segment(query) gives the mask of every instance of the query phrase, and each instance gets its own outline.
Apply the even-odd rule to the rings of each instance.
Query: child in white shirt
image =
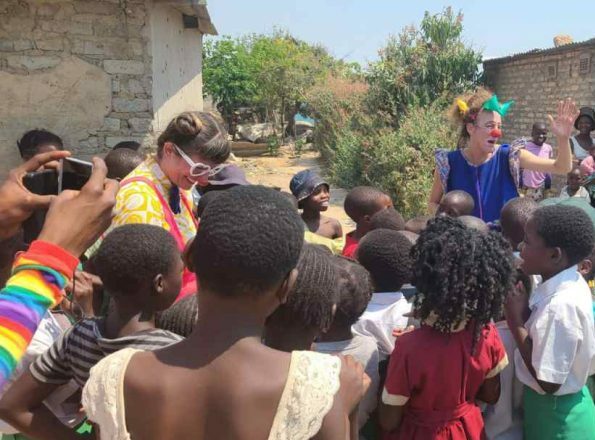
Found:
[[[375,292],[366,310],[353,327],[353,331],[357,334],[372,336],[377,341],[381,361],[387,359],[394,349],[395,337],[392,332],[396,329],[406,329],[409,319],[406,315],[411,311],[411,306],[400,290],[402,286],[410,281],[412,264],[410,253],[413,243],[402,233],[397,231],[385,229],[378,229],[370,232],[360,241],[356,256],[358,260],[371,274]]]
[[[506,304],[506,316],[509,328],[516,342],[515,365],[517,377],[525,385],[523,405],[524,409],[524,435],[526,440],[571,439],[595,439],[595,406],[586,385],[587,379],[595,370],[595,331],[591,295],[588,285],[577,270],[577,264],[590,254],[595,243],[595,230],[589,217],[582,209],[570,206],[554,205],[537,209],[526,224],[524,241],[520,245],[523,272],[530,275],[540,274],[543,281],[529,298],[520,285],[508,298]]]

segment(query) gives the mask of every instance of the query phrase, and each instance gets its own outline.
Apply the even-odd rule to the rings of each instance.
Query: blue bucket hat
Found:
[[[297,199],[300,202],[309,197],[319,186],[324,185],[331,186],[324,179],[312,170],[308,169],[299,172],[291,179],[289,187],[291,192]]]

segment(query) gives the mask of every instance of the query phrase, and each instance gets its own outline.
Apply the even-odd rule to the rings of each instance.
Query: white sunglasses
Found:
[[[206,164],[198,162],[194,162],[184,151],[180,149],[177,145],[173,144],[175,148],[178,153],[185,161],[190,167],[190,175],[193,177],[201,177],[205,175],[211,177],[217,174],[225,168],[228,164],[222,164],[212,167]]]

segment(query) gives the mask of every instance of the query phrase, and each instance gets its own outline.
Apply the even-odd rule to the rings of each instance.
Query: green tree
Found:
[[[455,95],[474,87],[480,79],[478,68],[482,58],[481,54],[465,44],[462,39],[462,14],[455,14],[451,8],[446,8],[443,12],[433,15],[426,11],[419,29],[411,26],[404,29],[398,37],[391,37],[380,53],[380,61],[371,64],[367,77],[370,88],[368,96],[368,105],[373,110],[381,112],[392,126],[397,127],[401,116],[405,114],[408,108],[414,106],[425,106],[436,101],[446,103]]]
[[[252,61],[249,50],[249,46],[245,39],[233,39],[229,36],[216,40],[206,40],[203,49],[203,94],[211,96],[220,112],[230,127],[232,126],[232,119],[233,111],[239,107],[250,105],[256,100],[257,84],[253,74]]]

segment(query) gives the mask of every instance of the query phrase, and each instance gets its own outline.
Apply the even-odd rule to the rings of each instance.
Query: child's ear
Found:
[[[298,271],[297,269],[293,269],[288,275],[281,285],[277,292],[277,296],[280,304],[285,304],[289,296],[293,290],[297,279]]]
[[[565,255],[561,248],[557,247],[555,247],[551,249],[551,258],[552,262],[556,265],[559,265],[563,263],[563,258],[564,260]]]
[[[162,274],[159,274],[154,277],[153,282],[153,292],[157,294],[159,294],[163,293],[164,289],[164,278]]]
[[[583,259],[579,264],[578,268],[581,275],[585,276],[589,274],[592,271],[593,265],[592,261],[589,259]]]

